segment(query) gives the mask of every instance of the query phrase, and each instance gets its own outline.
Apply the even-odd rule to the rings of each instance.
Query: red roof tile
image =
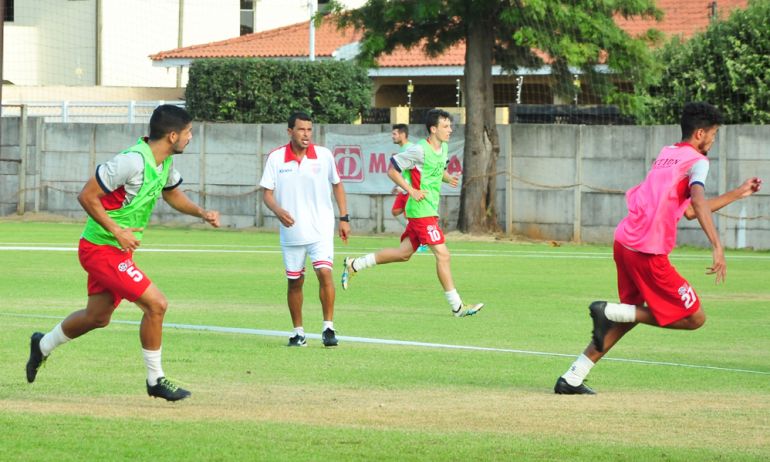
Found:
[[[226,57],[298,57],[309,56],[309,21],[266,31],[244,35],[236,38],[206,44],[190,46],[161,52],[150,56],[151,60]],[[325,21],[316,29],[315,40],[315,56],[329,58],[335,50],[344,45],[358,41],[362,34],[351,29],[338,30],[332,21]]]
[[[263,57],[268,58],[309,56],[309,21],[301,23],[221,41],[163,51],[151,56],[151,60],[208,58],[217,57]],[[682,34],[686,39],[695,33],[706,29],[712,13],[711,5],[716,0],[657,0],[657,6],[665,13],[663,21],[617,18],[617,23],[631,35],[636,36],[651,28],[657,29],[668,35]],[[442,55],[434,58],[426,57],[419,46],[411,49],[398,48],[388,55],[382,55],[378,60],[380,67],[463,66],[465,61],[465,44],[461,42],[451,47]],[[326,20],[316,29],[315,44],[315,56],[322,58],[331,58],[333,52],[342,46],[359,41],[362,34],[351,29],[339,30],[331,20]],[[722,18],[726,18],[733,9],[746,7],[749,0],[717,0],[717,13]]]
[[[656,0],[656,6],[665,13],[662,21],[658,22],[653,19],[635,19],[629,20],[621,18],[616,18],[616,23],[632,36],[637,36],[643,33],[648,29],[653,28],[663,32],[666,36],[679,35],[688,38],[698,32],[704,31],[710,22],[712,14],[712,4],[717,3],[717,15],[722,19],[726,19],[731,11],[737,8],[746,8],[749,0]]]

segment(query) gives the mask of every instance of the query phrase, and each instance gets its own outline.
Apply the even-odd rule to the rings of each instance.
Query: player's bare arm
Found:
[[[143,230],[140,228],[121,228],[107,213],[100,199],[107,194],[104,191],[99,185],[95,177],[91,177],[78,195],[78,201],[86,212],[98,223],[109,232],[113,234],[120,245],[121,249],[133,251],[138,248],[140,241],[134,236],[133,232]]]
[[[762,181],[759,177],[753,177],[744,181],[740,186],[717,197],[708,199],[708,204],[711,212],[717,211],[731,203],[749,196],[757,192],[761,189]],[[695,210],[691,204],[686,210],[684,216],[689,220],[696,218]]]
[[[443,174],[442,182],[449,184],[451,187],[455,188],[458,186],[459,182],[459,176],[453,175],[451,175],[445,170]]]
[[[706,274],[716,274],[716,281],[717,285],[725,280],[726,272],[726,265],[723,248],[716,229],[713,222],[711,211],[708,201],[705,197],[705,192],[703,186],[699,184],[693,184],[690,191],[692,200],[691,203],[700,224],[712,246],[713,261],[713,265],[707,268]]]
[[[405,190],[414,200],[419,201],[424,198],[424,193],[420,190],[414,189],[407,183],[402,174],[395,169],[392,164],[390,164],[387,173],[389,178],[398,186]]]
[[[164,190],[162,194],[164,199],[171,207],[180,212],[189,215],[201,218],[212,226],[216,228],[220,226],[218,211],[213,211],[205,210],[190,200],[188,196],[182,191],[177,188],[175,188],[168,190]]]
[[[294,224],[294,220],[290,213],[284,209],[279,206],[274,196],[274,192],[270,189],[264,188],[263,191],[263,201],[268,208],[274,213],[284,227],[290,227]]]
[[[346,196],[343,184],[344,183],[340,182],[332,185],[333,194],[337,203],[340,217],[348,216],[348,212],[346,202]],[[339,235],[345,244],[347,244],[348,238],[351,232],[349,221],[339,220]]]

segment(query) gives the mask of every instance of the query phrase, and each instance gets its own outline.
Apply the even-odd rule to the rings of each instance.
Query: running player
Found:
[[[138,248],[154,207],[160,196],[175,209],[186,214],[198,217],[215,227],[219,227],[219,212],[205,210],[193,203],[179,187],[183,180],[173,165],[172,156],[182,153],[192,138],[192,118],[184,109],[171,105],[161,105],[154,110],[149,123],[150,135],[96,168],[95,176],[88,180],[78,197],[79,202],[88,214],[88,220],[80,240],[78,253],[81,264],[88,274],[88,301],[85,309],[73,312],[46,335],[37,331],[31,336],[30,355],[26,368],[27,381],[31,383],[35,380],[39,368],[55,348],[94,329],[108,326],[114,311],[123,298],[136,303],[144,313],[140,326],[140,337],[147,373],[146,386],[148,395],[174,401],[188,397],[192,393],[179,387],[166,378],[161,363],[161,342],[163,321],[168,303],[164,294],[133,261],[133,252]]]
[[[442,181],[457,188],[458,178],[447,173],[446,168],[448,157],[448,141],[452,133],[451,117],[446,111],[434,109],[428,112],[426,119],[426,128],[429,134],[427,139],[421,140],[408,149],[393,156],[388,171],[388,175],[394,183],[409,193],[409,197],[405,207],[408,224],[401,238],[400,247],[385,249],[356,258],[345,258],[342,276],[342,286],[345,290],[349,287],[350,278],[358,272],[376,265],[408,261],[421,244],[427,244],[436,257],[437,274],[453,314],[458,317],[470,316],[479,312],[484,304],[465,304],[456,290],[451,273],[449,251],[445,243],[445,237],[438,223],[440,191]],[[409,171],[410,182],[405,181],[403,171]]]
[[[629,331],[640,323],[664,328],[693,330],[701,327],[706,319],[699,298],[692,287],[669,262],[668,256],[675,245],[678,221],[684,216],[690,219],[697,218],[713,249],[713,263],[706,274],[715,274],[717,284],[725,280],[726,266],[722,245],[712,219],[712,212],[760,190],[761,180],[755,177],[747,180],[739,187],[718,197],[707,200],[705,196],[705,184],[709,166],[707,154],[714,141],[723,119],[718,109],[707,103],[686,103],[681,118],[682,141],[671,146],[664,147],[652,165],[644,181],[626,193],[628,212],[616,228],[613,254],[617,270],[617,280],[620,303],[594,302],[588,307],[593,323],[592,341],[564,374],[556,382],[554,390],[558,394],[596,394],[583,383],[591,368]]]

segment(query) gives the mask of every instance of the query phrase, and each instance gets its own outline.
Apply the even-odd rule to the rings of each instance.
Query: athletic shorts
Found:
[[[660,326],[665,326],[691,315],[698,311],[700,307],[700,301],[693,288],[676,270],[670,263],[667,255],[658,255],[648,254],[631,250],[615,241],[613,252],[617,270],[618,293],[621,303],[636,305],[646,304]]]
[[[81,265],[88,274],[87,286],[89,296],[105,292],[112,293],[114,307],[118,306],[123,299],[134,302],[142,295],[152,282],[140,269],[136,267],[132,259],[133,253],[129,251],[125,251],[109,245],[96,245],[85,239],[80,238],[78,254]]]
[[[438,217],[434,216],[433,217],[411,218],[407,218],[407,225],[405,230],[400,239],[401,242],[408,237],[414,250],[417,250],[421,244],[432,245],[437,245],[445,242],[445,237],[438,223]]]
[[[333,269],[333,262],[334,248],[333,239],[322,241],[304,245],[282,246],[282,250],[287,279],[298,279],[304,275],[306,258],[309,256],[315,271],[324,268]]]
[[[392,212],[397,210],[401,210],[401,214],[405,208],[409,195],[406,193],[398,193],[396,197],[392,206]]]

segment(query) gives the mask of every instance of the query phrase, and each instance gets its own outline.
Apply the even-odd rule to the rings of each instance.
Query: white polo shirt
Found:
[[[334,238],[335,215],[332,203],[332,185],[341,182],[331,151],[324,147],[310,144],[301,162],[293,152],[290,143],[276,149],[269,154],[260,183],[261,187],[274,191],[274,196],[279,206],[289,212],[295,221],[292,227],[280,226],[280,245],[304,245]]]

